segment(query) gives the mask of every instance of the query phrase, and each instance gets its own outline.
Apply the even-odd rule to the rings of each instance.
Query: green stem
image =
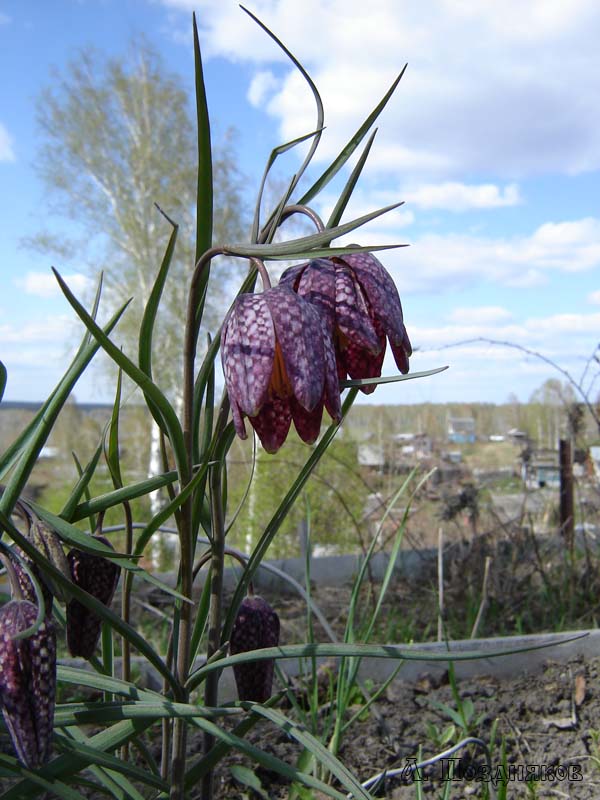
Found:
[[[185,463],[181,465],[180,488],[187,486],[193,475],[194,369],[200,321],[198,311],[201,305],[202,277],[213,257],[223,252],[217,248],[210,248],[200,258],[195,266],[189,293],[184,344],[183,387],[183,437],[186,456]],[[194,535],[192,517],[194,497],[194,493],[182,504],[179,528],[181,595],[192,600]],[[180,603],[176,673],[179,690],[178,702],[188,702],[188,693],[185,688],[190,669],[190,644],[193,627],[193,603]],[[172,751],[170,800],[184,800],[184,779],[186,762],[187,722],[180,717],[174,721]]]
[[[219,458],[211,468],[209,481],[211,512],[211,531],[212,535],[211,552],[211,569],[210,573],[211,589],[208,622],[207,662],[219,651],[221,644],[221,635],[223,612],[223,586],[225,547],[225,527],[222,486],[222,474],[223,464]],[[216,670],[207,680],[205,687],[204,704],[208,708],[218,705],[218,686],[221,673]],[[219,439],[226,426],[230,405],[226,394],[221,403],[218,417],[216,422],[214,440],[216,444],[215,451],[218,450]],[[203,776],[201,796],[203,800],[210,800],[213,796],[213,774],[210,770]],[[207,732],[204,737],[204,755],[208,754],[215,744],[214,736]]]

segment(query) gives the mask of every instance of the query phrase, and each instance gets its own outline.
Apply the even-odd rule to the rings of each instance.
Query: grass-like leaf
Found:
[[[294,147],[306,141],[317,134],[317,130],[303,135],[276,147],[272,150],[266,164],[260,184],[256,203],[255,207],[254,218],[251,236],[251,241],[254,243],[258,242],[260,226],[260,212],[265,185],[269,173],[277,158]]]
[[[362,153],[342,191],[327,222],[326,227],[330,228],[339,224],[345,210],[360,176],[369,154],[378,129],[375,129],[369,138]]]
[[[178,688],[177,681],[160,656],[151,646],[146,639],[111,610],[91,595],[63,576],[62,572],[58,569],[47,559],[42,556],[29,539],[22,535],[5,515],[0,512],[0,526],[27,555],[55,582],[67,592],[104,621],[108,622],[115,631],[119,633],[129,641],[131,645],[139,650],[177,692]]]
[[[76,485],[72,490],[60,514],[64,520],[71,521],[76,508],[82,497],[88,490],[89,484],[94,474],[99,462],[102,451],[102,442],[100,442],[85,468],[81,469],[77,457],[73,454],[79,473],[79,478]]]
[[[173,483],[178,479],[177,471],[170,471],[124,487],[118,490],[108,492],[90,500],[79,503],[72,512],[70,521],[75,522],[86,518],[93,514],[101,513],[126,501],[145,496],[149,493]]]
[[[206,719],[197,718],[194,722],[200,728],[231,747],[248,756],[252,761],[278,773],[292,781],[296,781],[338,800],[346,800],[346,795],[308,774],[300,772],[297,768],[290,765],[278,758],[267,753],[232,733],[223,729]],[[186,785],[189,785],[188,775],[186,775]],[[368,798],[370,795],[361,795]]]
[[[29,477],[41,450],[48,438],[58,415],[68,398],[75,384],[100,347],[97,342],[87,342],[87,334],[85,339],[64,375],[31,422],[4,453],[0,459],[0,479],[6,475],[8,471],[14,468],[6,485],[4,493],[0,501],[0,510],[10,513]],[[116,325],[126,307],[122,306],[102,330],[102,335],[107,336]]]
[[[137,366],[117,347],[97,324],[73,294],[66,283],[57,271],[53,269],[55,276],[64,295],[84,324],[100,345],[111,358],[140,388],[151,400],[159,410],[165,426],[165,431],[171,442],[176,463],[180,465],[185,464],[185,450],[182,430],[175,412],[164,395],[148,376]]]
[[[309,134],[307,138],[313,137],[313,140],[303,162],[296,172],[291,188],[293,190],[306,170],[312,159],[320,141],[323,129],[324,117],[324,110],[322,101],[316,85],[306,70],[300,62],[272,31],[251,12],[243,6],[241,6],[242,10],[246,12],[278,46],[291,61],[303,77],[312,92],[316,107],[317,117],[314,134]]]
[[[440,373],[448,369],[448,365],[425,371],[409,373],[405,375],[401,374],[385,377],[358,379],[350,379],[340,381],[340,387],[345,388],[358,387],[364,385],[390,383],[399,382],[427,377]]]
[[[430,650],[418,650],[399,645],[324,643],[309,643],[266,648],[228,656],[213,663],[208,663],[195,671],[188,682],[188,687],[191,691],[202,682],[209,672],[242,663],[271,659],[329,657],[347,657],[397,659],[416,661],[447,662],[487,659],[554,647],[584,638],[588,633],[580,633],[572,635],[557,636],[555,640],[541,644],[523,645],[483,651],[469,650],[447,650],[443,652],[434,652]]]
[[[234,244],[225,244],[222,249],[225,254],[246,257],[254,256],[265,260],[283,258],[300,258],[309,255],[320,248],[328,246],[331,241],[354,230],[404,204],[399,202],[381,208],[348,222],[317,233],[279,243],[262,245]]]
[[[271,721],[280,729],[297,741],[313,754],[316,759],[330,772],[338,779],[341,784],[353,797],[365,800],[371,800],[371,795],[366,791],[352,774],[320,741],[302,726],[287,717],[278,710],[256,703],[242,702],[241,706]]]
[[[0,800],[20,800],[37,795],[36,784],[44,786],[53,793],[58,794],[57,789],[63,786],[61,779],[65,779],[77,773],[90,763],[87,757],[82,756],[76,757],[71,754],[65,754],[57,757],[43,767],[39,772],[28,771],[21,767],[20,773],[26,779],[12,786],[0,795]],[[89,738],[89,744],[96,751],[110,751],[118,748],[146,729],[151,724],[146,720],[124,720]],[[82,800],[81,796],[77,794],[77,800]],[[70,796],[67,800],[76,800]],[[8,757],[0,756],[3,760]],[[47,785],[40,782],[45,780]]]
[[[406,64],[382,99],[376,106],[339,154],[309,189],[305,193],[299,201],[300,204],[308,204],[335,176],[341,168],[345,165],[377,118],[383,110],[392,96],[406,69]]]

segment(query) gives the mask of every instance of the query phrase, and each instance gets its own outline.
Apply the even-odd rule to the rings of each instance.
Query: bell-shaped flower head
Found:
[[[14,638],[35,624],[38,612],[36,605],[26,600],[12,600],[0,608],[0,707],[19,760],[28,768],[37,768],[46,763],[50,755],[54,715],[56,684],[56,636],[53,621],[47,616],[35,633],[24,638]]]
[[[271,453],[276,452],[286,439],[292,419],[300,437],[307,443],[313,443],[319,434],[324,404],[334,420],[339,421],[341,413],[339,391],[333,346],[319,310],[288,288],[279,286],[259,294],[242,294],[236,299],[223,324],[221,347],[223,369],[236,431],[241,438],[246,438],[244,416],[248,417],[264,448]]]
[[[263,598],[257,595],[249,595],[244,598],[236,616],[230,639],[230,651],[232,655],[257,649],[277,646],[279,642],[280,622],[277,614]],[[234,665],[233,670],[240,700],[249,700],[257,702],[265,702],[271,697],[274,669],[274,659],[268,659],[259,661],[249,662]]]
[[[393,280],[381,263],[372,254],[360,252],[338,257],[317,259],[289,269],[283,273],[280,284],[291,288],[321,311],[335,346],[337,369],[340,381],[348,376],[353,379],[380,377],[388,338],[398,368],[405,374],[409,369],[409,358],[412,353],[410,342],[404,326],[401,302]],[[367,395],[377,387],[374,383],[360,388]]]

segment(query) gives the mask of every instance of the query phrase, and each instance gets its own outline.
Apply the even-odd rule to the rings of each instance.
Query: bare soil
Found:
[[[581,800],[594,800],[600,797],[600,751],[596,734],[600,729],[600,699],[597,690],[600,667],[600,659],[587,662],[577,660],[564,664],[548,662],[542,673],[520,675],[503,682],[487,677],[459,682],[460,698],[473,701],[476,721],[472,733],[490,745],[492,729],[496,725],[495,742],[491,750],[492,773],[495,777],[509,776],[506,798],[571,798]],[[341,759],[363,782],[383,771],[405,767],[414,758],[429,759],[441,749],[432,739],[431,725],[442,731],[452,721],[435,703],[457,708],[447,678],[437,684],[425,673],[417,683],[409,684],[396,680],[377,703],[376,713],[369,714],[366,720],[356,722],[344,741],[340,754]],[[443,794],[451,763],[449,759],[421,771],[423,796],[435,798],[490,797],[485,760],[480,749],[470,746],[454,754],[454,768],[460,772],[452,783],[449,796]],[[247,735],[250,742],[293,764],[301,749],[283,733],[266,722],[261,722]],[[217,773],[217,798],[237,800],[260,796],[232,778],[231,765],[245,762],[241,756],[232,753],[220,766]],[[378,796],[401,800],[418,797],[415,781],[397,777],[388,779],[378,792]],[[288,796],[289,785],[275,773],[253,766],[254,773],[260,780],[266,796],[274,800]],[[457,730],[453,744],[463,737]]]

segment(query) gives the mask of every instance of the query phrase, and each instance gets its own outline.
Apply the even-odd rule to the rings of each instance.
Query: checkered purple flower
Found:
[[[242,602],[235,620],[230,639],[230,651],[232,655],[257,649],[277,646],[279,642],[280,624],[278,616],[265,599],[257,595],[247,595]],[[235,664],[233,669],[240,700],[249,700],[257,702],[265,702],[271,697],[274,669],[274,659]]]
[[[380,377],[388,339],[398,368],[404,374],[409,371],[409,359],[412,349],[403,321],[401,302],[393,280],[381,263],[372,254],[360,252],[332,258],[320,258],[286,270],[279,283],[292,289],[320,310],[328,331],[334,342],[339,380],[343,380],[348,376],[353,379]],[[377,388],[375,384],[360,387],[368,395]]]
[[[324,406],[335,421],[341,418],[340,396],[333,345],[319,310],[287,287],[280,286],[258,294],[242,294],[235,301],[224,322],[222,334],[222,363],[236,431],[241,438],[246,438],[244,417],[248,417],[264,448],[271,453],[276,452],[286,439],[292,420],[301,439],[312,444],[318,436]]]
[[[13,638],[34,625],[37,617],[37,606],[26,600],[12,600],[0,609],[0,706],[18,758],[26,767],[37,768],[48,761],[50,754],[54,715],[56,684],[56,635],[52,620],[47,616],[36,632],[25,638]]]

